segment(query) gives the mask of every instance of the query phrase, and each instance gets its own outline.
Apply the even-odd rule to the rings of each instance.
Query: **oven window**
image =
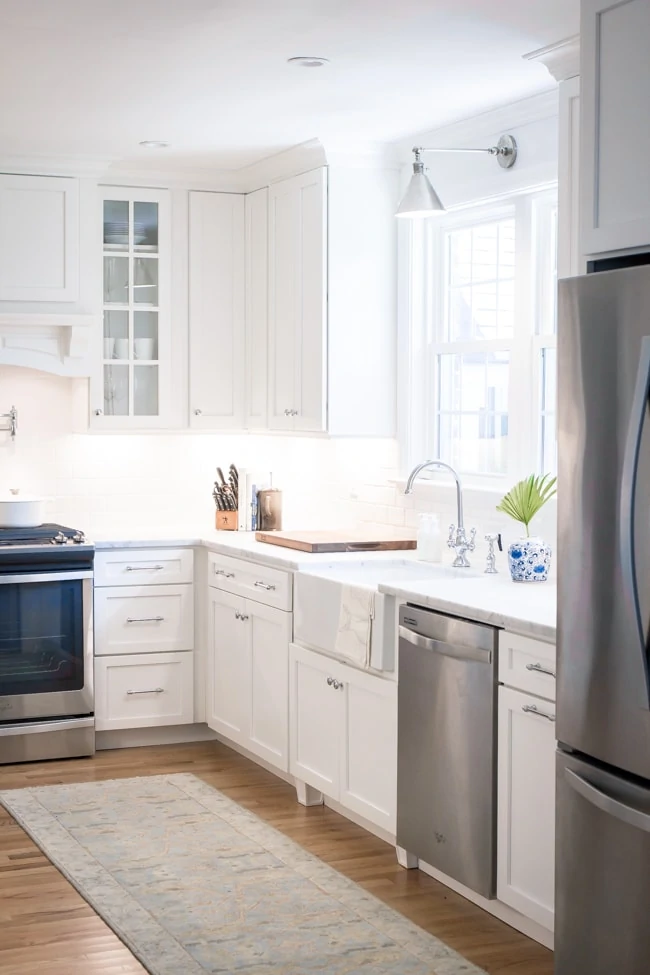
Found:
[[[0,584],[0,696],[33,694],[56,691],[69,691],[84,688],[83,657],[83,580],[65,580]]]

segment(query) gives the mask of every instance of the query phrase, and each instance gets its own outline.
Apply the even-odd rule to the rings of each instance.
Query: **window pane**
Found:
[[[448,267],[445,301],[445,326],[443,339],[449,341],[488,340],[512,336],[514,326],[514,292],[515,226],[513,217],[499,221],[451,231],[446,236],[446,248]]]
[[[556,395],[557,352],[555,348],[542,349],[541,356],[541,389],[542,393],[541,402],[541,469],[543,473],[557,473]]]
[[[438,445],[440,457],[464,472],[479,473],[505,473],[507,460],[509,352],[479,352],[471,354],[442,354],[438,356]]]

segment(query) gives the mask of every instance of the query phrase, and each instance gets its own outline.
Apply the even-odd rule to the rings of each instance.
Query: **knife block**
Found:
[[[238,531],[238,511],[226,511],[216,510],[215,515],[215,526],[217,530]]]

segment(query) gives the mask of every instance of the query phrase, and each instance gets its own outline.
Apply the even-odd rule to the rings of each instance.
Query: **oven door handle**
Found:
[[[55,572],[45,571],[37,573],[32,573],[4,575],[0,573],[0,585],[28,583],[36,583],[57,582],[93,579],[93,572],[90,570],[77,570],[79,571],[59,572]]]

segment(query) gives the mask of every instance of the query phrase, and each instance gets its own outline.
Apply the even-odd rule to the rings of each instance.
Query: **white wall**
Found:
[[[162,529],[183,530],[198,533],[214,528],[214,506],[211,495],[216,466],[236,465],[273,470],[275,484],[284,490],[284,527],[337,527],[360,523],[387,524],[415,530],[421,511],[437,511],[444,531],[455,516],[453,485],[442,477],[436,484],[419,483],[411,497],[403,497],[403,485],[397,482],[398,449],[396,441],[375,439],[359,440],[250,435],[164,434],[75,434],[77,399],[72,381],[30,370],[5,367],[0,368],[0,413],[15,402],[19,412],[19,433],[13,445],[7,433],[0,433],[0,493],[13,487],[50,497],[48,515],[52,520],[83,529],[94,538]],[[502,530],[507,541],[519,536],[519,527],[494,511],[494,499],[483,492],[466,491],[466,524],[479,528],[480,556],[484,553],[483,533]],[[554,517],[550,508],[535,527],[549,539],[554,538]]]

